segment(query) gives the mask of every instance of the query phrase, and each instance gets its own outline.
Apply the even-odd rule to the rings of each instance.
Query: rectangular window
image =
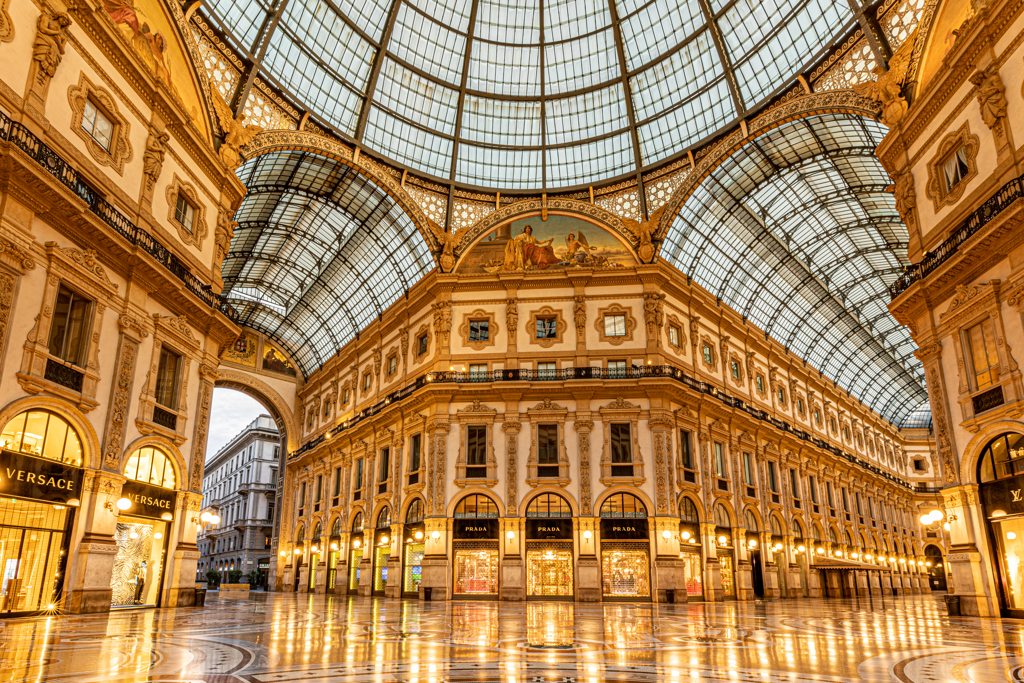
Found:
[[[378,483],[387,483],[389,476],[389,464],[390,448],[384,448],[380,450],[379,459]]]
[[[832,482],[826,480],[826,490],[827,504],[830,509],[835,509],[834,497],[833,493]]]
[[[387,373],[390,377],[390,375],[394,375],[397,369],[397,356],[393,356],[388,359],[388,364]]]
[[[736,380],[740,380],[740,369],[738,361],[733,360],[731,363],[731,371],[732,377]]]
[[[703,354],[704,362],[709,365],[713,365],[713,351],[711,346],[707,344],[703,344]]]
[[[975,380],[975,389],[980,390],[993,384],[999,380],[999,363],[990,320],[986,319],[980,323],[969,328],[966,333],[968,348],[968,355],[971,362]]]
[[[944,188],[947,193],[957,186],[969,172],[969,166],[967,160],[967,154],[965,146],[961,146],[953,153],[952,153],[942,165],[942,171],[944,183]]]
[[[335,468],[333,477],[332,498],[332,506],[338,506],[341,489],[341,485],[342,477],[341,479],[342,469],[340,468]]]
[[[371,373],[366,373],[363,378],[363,390],[364,392],[369,390],[371,386],[372,378]]]
[[[469,368],[469,379],[472,381],[484,381],[488,379],[488,368],[487,364],[472,364]]]
[[[721,479],[726,479],[726,469],[723,444],[719,442],[714,442],[713,446],[714,450],[714,463],[716,476]]]
[[[669,326],[669,340],[671,345],[676,346],[680,346],[680,331],[678,327],[674,326]]]
[[[610,360],[607,362],[608,376],[612,378],[622,378],[626,377],[627,371],[626,360]]]
[[[363,459],[359,459],[356,463],[356,479],[354,488],[357,492],[361,490],[363,486]]]
[[[863,515],[861,496],[859,492],[855,492],[856,511],[858,515]]]
[[[841,489],[841,494],[843,509],[846,513],[850,511],[848,499],[847,489],[845,487]]]
[[[481,342],[489,340],[489,320],[471,320],[469,324],[469,342]]]
[[[101,111],[96,106],[92,101],[87,99],[84,107],[82,125],[82,129],[88,134],[105,150],[109,152],[111,143],[113,136],[113,125],[109,118]]]
[[[684,430],[680,430],[680,452],[682,467],[688,470],[695,470],[691,439],[691,435],[689,431]]]
[[[810,497],[812,504],[818,504],[819,502],[816,479],[813,475],[808,478]]]
[[[558,466],[558,461],[557,443],[558,437],[558,430],[556,424],[539,424],[538,428],[537,461],[539,466]],[[557,469],[555,473],[557,477]]]
[[[802,416],[804,412],[804,406],[802,398],[798,397],[796,400],[798,412]]]
[[[767,464],[768,468],[769,489],[774,493],[779,493],[776,466],[775,462],[769,460]]]
[[[743,452],[742,456],[744,473],[744,481],[747,486],[754,487],[754,477],[752,461],[752,455],[748,452]]]
[[[92,300],[83,297],[62,285],[58,288],[50,330],[49,351],[51,355],[74,365],[84,366],[87,348],[88,330],[91,320]]]
[[[316,478],[315,490],[314,495],[314,502],[318,504],[321,502],[323,476],[319,474]]]
[[[606,314],[604,317],[605,336],[626,336],[626,319],[624,314]]]
[[[298,507],[299,507],[299,516],[302,516],[305,505],[306,497],[306,482],[302,482],[300,486],[300,491]]]
[[[417,338],[417,355],[422,355],[426,353],[428,348],[428,336],[425,332]]]
[[[536,318],[536,329],[537,339],[553,339],[557,338],[557,319],[553,317]]]
[[[159,358],[155,389],[155,399],[157,403],[171,410],[177,410],[178,397],[180,384],[180,371],[182,364],[181,356],[162,346]]]
[[[786,404],[785,403],[785,393],[783,388],[779,388],[777,394],[778,398],[778,402],[782,405]]]
[[[195,208],[179,190],[177,195],[175,209],[175,220],[184,228],[191,233],[193,228],[195,212]]]
[[[466,464],[467,468],[472,467],[486,467],[487,462],[486,459],[487,435],[485,426],[467,426],[467,449]]]
[[[556,363],[552,362],[537,363],[537,369],[538,379],[554,379],[557,375]]]
[[[801,494],[800,490],[798,474],[797,470],[793,469],[789,469],[792,497],[797,500],[801,498]]]
[[[350,395],[350,390],[347,388],[345,388],[342,393],[342,404],[347,405],[349,401]]]
[[[765,392],[764,384],[764,379],[762,375],[757,375],[755,379],[756,388],[758,392],[763,393]]]
[[[817,408],[815,408],[814,413],[815,420],[816,424],[820,427],[822,423],[821,414],[820,410]]]
[[[409,472],[418,472],[421,466],[421,434],[417,434],[412,436],[410,447],[410,457]]]
[[[614,423],[610,425],[611,459],[614,468],[614,464],[632,464],[631,437],[631,425],[628,423]],[[631,476],[632,471],[628,472]]]

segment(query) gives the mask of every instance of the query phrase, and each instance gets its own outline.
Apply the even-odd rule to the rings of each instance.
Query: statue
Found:
[[[647,263],[653,262],[656,251],[652,241],[652,235],[656,231],[662,215],[667,205],[664,205],[649,215],[648,221],[638,222],[628,218],[621,218],[624,224],[638,241],[637,252],[642,262]]]
[[[245,115],[241,114],[236,118],[228,105],[215,87],[211,87],[212,98],[217,117],[224,134],[224,141],[221,145],[219,151],[220,160],[233,172],[241,163],[241,156],[239,150],[246,145],[259,133],[263,131],[262,127],[253,124],[245,125]]]
[[[894,193],[895,201],[895,207],[901,218],[908,227],[912,226],[914,221],[913,211],[916,207],[916,193],[914,189],[913,178],[909,170],[899,174],[896,180]]]
[[[910,63],[917,33],[916,29],[892,56],[889,61],[888,69],[876,67],[877,80],[854,85],[853,90],[859,95],[873,100],[881,104],[881,120],[891,128],[898,124],[906,114],[908,107],[906,100],[900,94]]]
[[[146,177],[146,188],[151,191],[159,177],[162,170],[162,166],[166,153],[166,145],[169,140],[169,135],[165,132],[160,132],[155,134],[151,133],[147,140],[143,158],[143,172]]]
[[[37,23],[37,32],[33,47],[33,58],[39,65],[39,80],[40,84],[44,83],[44,78],[52,78],[63,58],[68,37],[67,30],[71,23],[69,16],[61,12],[51,15],[44,11],[40,16]]]
[[[215,243],[219,257],[222,261],[227,256],[234,234],[234,230],[238,223],[233,220],[229,215],[222,211],[218,213],[218,218],[215,233]]]
[[[663,321],[663,300],[664,294],[658,293],[646,293],[644,296],[644,314],[647,331],[648,339],[653,340],[658,339],[659,331]]]
[[[518,314],[517,300],[514,298],[510,298],[506,300],[506,322],[510,341],[514,343],[516,338],[517,328],[519,315]]]
[[[978,87],[977,99],[982,117],[986,125],[991,129],[995,128],[1007,114],[1007,100],[1005,94],[1005,87],[1001,80],[998,70],[994,66],[990,66],[984,70],[977,72],[969,78],[970,82]]]
[[[456,262],[455,249],[461,238],[461,229],[449,232],[432,220],[427,219],[430,228],[441,251],[439,261],[441,267],[444,272],[451,272]]]
[[[577,332],[577,338],[582,342],[585,338],[585,331],[587,315],[586,314],[586,298],[582,295],[578,295],[574,297],[573,313],[574,317],[574,322]]]

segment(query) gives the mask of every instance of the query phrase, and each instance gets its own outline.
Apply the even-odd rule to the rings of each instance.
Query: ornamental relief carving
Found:
[[[946,135],[937,146],[935,154],[927,164],[928,178],[925,194],[933,201],[933,208],[936,215],[944,206],[952,206],[962,197],[966,187],[977,175],[977,157],[980,146],[980,141],[977,135],[970,134],[969,122],[965,121],[958,130]],[[946,162],[962,148],[964,149],[963,160],[967,167],[967,171],[953,187],[948,187],[944,169]]]
[[[562,310],[553,308],[549,306],[543,306],[542,308],[532,311],[525,327],[526,337],[530,344],[546,348],[562,343],[568,325],[562,315]],[[538,320],[553,319],[555,328],[555,336],[550,338],[538,338]]]
[[[110,471],[118,471],[127,421],[127,413],[130,403],[131,388],[139,344],[128,336],[122,336],[121,346],[117,373],[112,392],[111,403],[104,435],[104,468]]]
[[[0,238],[0,260],[24,272],[34,270],[36,266],[36,262],[29,251],[4,238]]]
[[[500,330],[494,312],[478,309],[464,315],[462,323],[458,329],[463,345],[477,351],[481,351],[487,347],[494,346]],[[471,322],[487,322],[487,332],[484,338],[472,339]]]
[[[69,88],[68,97],[72,113],[71,129],[82,139],[89,154],[98,165],[111,167],[118,175],[123,175],[125,163],[132,159],[133,151],[129,138],[130,123],[119,111],[116,98],[107,91],[92,84],[84,73],[80,73],[78,84]],[[84,129],[83,122],[87,101],[100,110],[113,126],[108,145],[104,146]]]
[[[166,187],[165,194],[168,207],[167,221],[175,227],[182,242],[193,245],[198,249],[202,249],[203,242],[208,233],[206,218],[206,208],[199,198],[199,194],[195,187],[190,183],[181,179],[177,174],[173,174],[171,183]],[[188,227],[177,219],[177,203],[179,195],[183,196],[194,211],[192,226]]]

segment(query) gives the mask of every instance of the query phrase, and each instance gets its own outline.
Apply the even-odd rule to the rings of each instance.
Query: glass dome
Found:
[[[258,74],[337,132],[408,168],[448,182],[506,190],[579,187],[632,175],[698,145],[778,94],[856,24],[850,2],[839,0],[371,0],[209,0],[203,10],[257,68]]]

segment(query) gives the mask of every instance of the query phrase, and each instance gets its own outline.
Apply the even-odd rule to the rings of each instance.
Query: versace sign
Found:
[[[133,516],[144,517],[169,521],[173,519],[175,509],[176,491],[132,480],[124,482],[121,495],[132,501],[132,507],[125,513]],[[170,515],[169,519],[164,515]]]
[[[72,499],[81,499],[80,491],[83,470],[54,460],[39,458],[12,451],[5,450],[0,453],[0,494],[17,498],[25,498],[63,504]]]

